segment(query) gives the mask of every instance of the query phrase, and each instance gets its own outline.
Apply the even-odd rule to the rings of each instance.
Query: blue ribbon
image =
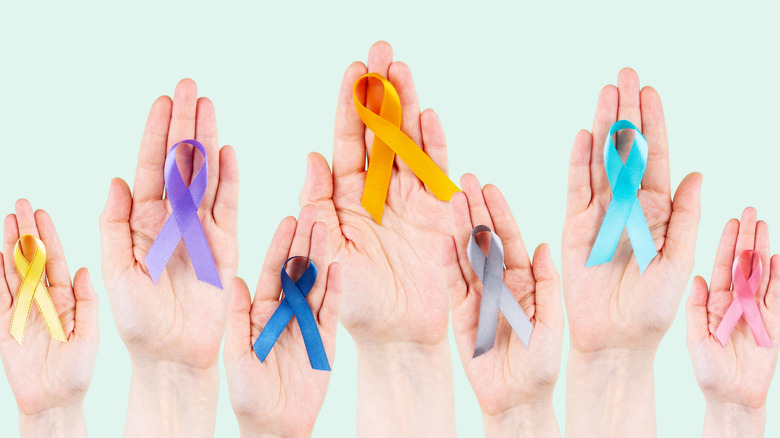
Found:
[[[296,256],[288,259],[281,268],[281,283],[284,294],[284,298],[256,340],[253,347],[258,358],[263,362],[294,315],[300,328],[312,369],[327,371],[331,370],[313,314],[305,298],[313,287],[317,276],[317,269],[315,263],[306,257]],[[303,258],[309,261],[308,267],[298,280],[294,282],[287,273],[285,269],[288,263],[295,258]]]
[[[604,147],[605,170],[613,193],[612,198],[586,265],[593,266],[611,261],[621,237],[623,228],[626,229],[634,251],[641,274],[657,254],[651,234],[637,196],[646,167],[648,155],[648,145],[645,138],[635,125],[626,120],[619,120],[612,125]],[[635,133],[634,142],[624,165],[612,140],[612,135],[623,129],[633,129]]]

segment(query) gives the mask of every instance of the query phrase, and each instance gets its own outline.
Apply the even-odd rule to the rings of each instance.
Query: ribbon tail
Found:
[[[67,342],[67,338],[60,320],[58,313],[55,308],[50,296],[43,285],[39,283],[39,287],[35,290],[34,299],[37,305],[52,338],[62,342]]]
[[[626,224],[626,229],[634,251],[637,261],[641,275],[651,262],[657,256],[657,251],[645,217],[638,200],[636,197]]]
[[[742,308],[737,299],[735,298],[732,302],[716,330],[715,335],[723,347],[725,346],[730,336],[737,324],[742,314]]]
[[[498,320],[499,308],[499,303],[497,298],[492,296],[491,289],[483,285],[483,293],[480,302],[480,307],[475,347],[473,358],[476,358],[485,353],[493,348],[495,341]]]
[[[158,281],[168,262],[176,248],[181,237],[177,224],[173,215],[170,215],[148,252],[144,260],[148,271],[155,285]]]
[[[304,297],[297,285],[293,283],[289,277],[282,275],[282,286],[285,293],[285,297],[288,301],[294,313],[301,332],[310,362],[312,368],[318,370],[327,371],[331,370],[328,361],[317,325],[310,307]]]
[[[33,293],[26,291],[20,291],[14,308],[9,331],[12,336],[20,346],[23,346],[24,337],[27,323],[32,305]]]
[[[291,319],[294,313],[292,308],[285,297],[281,302],[261,332],[253,345],[253,350],[261,362],[264,362],[277,340]]]
[[[515,333],[521,341],[525,348],[528,349],[531,335],[533,329],[533,325],[530,321],[520,305],[514,297],[508,287],[504,284],[501,289],[500,305],[500,309]]]
[[[746,296],[745,301],[742,306],[744,315],[749,327],[758,346],[765,347],[771,347],[772,343],[769,335],[767,331],[760,312],[753,296],[747,297]]]
[[[395,154],[379,137],[375,137],[368,166],[362,199],[362,205],[371,215],[377,223],[381,225],[381,220],[392,173],[393,165]]]

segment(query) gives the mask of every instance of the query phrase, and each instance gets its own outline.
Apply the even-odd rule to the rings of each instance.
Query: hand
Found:
[[[99,340],[98,315],[98,302],[86,268],[81,268],[71,282],[63,250],[52,220],[45,211],[39,210],[34,213],[30,203],[21,198],[15,205],[16,214],[7,215],[4,224],[4,255],[0,252],[0,307],[2,314],[0,321],[0,353],[8,380],[17,402],[20,414],[20,431],[23,436],[37,436],[44,432],[49,436],[86,436],[82,407],[83,400],[91,381]],[[14,247],[20,236],[27,234],[38,237],[44,242],[47,254],[45,284],[57,311],[69,342],[65,343],[52,339],[37,306],[32,306],[22,346],[8,332],[21,279],[14,262]],[[23,247],[24,255],[30,256]]]
[[[755,428],[755,436],[762,436],[765,420],[764,405],[775,369],[780,341],[780,256],[770,257],[769,232],[766,222],[757,221],[756,212],[753,208],[748,208],[743,212],[741,221],[734,219],[728,222],[723,232],[717,252],[709,290],[705,280],[698,276],[694,278],[693,286],[687,305],[688,332],[687,336],[689,351],[697,380],[707,401],[706,429],[719,436],[732,427],[741,431],[741,436],[747,436],[747,427]],[[732,284],[732,265],[736,257],[744,250],[754,250],[760,255],[763,269],[761,281],[755,297],[765,326],[772,340],[772,347],[758,347],[744,317],[740,320],[724,347],[715,336],[715,332],[733,299]],[[746,422],[738,419],[749,413],[755,421]]]
[[[297,319],[293,319],[281,335],[264,362],[260,362],[253,349],[254,342],[279,305],[281,288],[280,269],[287,259],[294,256],[308,256],[318,268],[317,279],[307,298],[318,325],[329,363],[333,364],[340,297],[340,266],[335,263],[328,268],[327,229],[323,223],[314,223],[316,209],[309,205],[301,211],[298,223],[293,217],[286,217],[278,227],[267,253],[255,294],[254,302],[250,304],[249,290],[241,278],[234,281],[233,299],[223,355],[232,404],[240,425],[242,436],[265,434],[288,437],[310,436],[323,402],[331,375],[328,371],[312,370]],[[302,274],[306,266],[303,259],[295,259],[287,267],[293,281]]]
[[[309,155],[306,181],[300,199],[301,205],[314,204],[318,211],[318,220],[328,225],[330,257],[342,264],[344,283],[340,320],[355,341],[359,357],[358,434],[407,433],[438,435],[454,434],[454,409],[452,399],[451,364],[447,339],[449,312],[444,271],[459,272],[454,256],[443,257],[446,251],[454,252],[449,234],[451,221],[448,203],[438,200],[401,159],[396,159],[380,227],[362,206],[361,200],[366,174],[366,158],[373,144],[373,134],[365,128],[354,107],[352,92],[353,83],[368,71],[378,73],[388,78],[398,91],[402,107],[402,129],[442,170],[447,171],[446,143],[440,120],[431,109],[421,114],[410,70],[404,63],[392,62],[392,49],[386,42],[377,42],[368,54],[368,67],[358,61],[349,67],[342,81],[335,126],[332,175],[325,159],[319,154]],[[372,85],[366,90],[359,90],[359,96],[370,110],[378,111],[382,87]],[[429,363],[425,370],[418,369],[421,360]]]
[[[173,416],[154,411],[154,405],[139,387],[144,386],[158,395],[160,403],[182,409],[191,405],[182,404],[183,391],[203,390],[192,402],[207,400],[206,405],[215,405],[219,379],[217,362],[230,300],[230,280],[235,276],[238,258],[236,232],[238,185],[238,170],[234,151],[229,146],[219,149],[213,103],[205,98],[197,98],[197,89],[193,80],[185,79],[177,85],[173,101],[165,95],[155,101],[148,117],[140,151],[132,196],[126,183],[118,177],[111,182],[108,200],[100,219],[103,275],[118,332],[128,348],[133,364],[133,379],[138,385],[131,384],[131,402],[128,411],[128,427],[139,426],[137,433],[144,433],[141,426],[150,419],[134,420],[136,407],[160,420],[194,428],[198,422],[174,421]],[[144,258],[172,210],[164,196],[164,166],[167,150],[179,141],[194,138],[207,148],[208,182],[204,198],[198,209],[199,218],[208,241],[221,279],[226,285],[226,291],[197,280],[184,245],[180,243],[156,285],[151,281]],[[190,181],[204,161],[200,154],[185,146],[177,149],[177,162],[185,181]],[[163,401],[162,391],[176,392],[179,396]],[[208,415],[193,414],[199,421],[214,417],[215,412]],[[209,426],[203,426],[200,433],[208,433]],[[179,434],[161,429],[160,433]],[[208,383],[208,389],[196,385]]]
[[[689,174],[680,184],[672,202],[671,195],[667,136],[660,98],[654,89],[646,87],[640,91],[638,75],[632,69],[623,69],[618,76],[618,86],[607,85],[600,93],[592,133],[581,131],[576,137],[571,155],[566,219],[562,239],[562,261],[564,300],[569,323],[570,343],[567,371],[567,436],[653,436],[655,432],[653,362],[656,349],[673,320],[693,266],[696,237],[700,212],[699,199],[702,176],[696,173]],[[624,232],[611,262],[587,268],[586,263],[613,194],[604,167],[603,147],[611,125],[619,119],[627,119],[639,128],[648,142],[648,159],[638,198],[659,253],[641,275],[630,242]],[[618,132],[617,147],[625,156],[633,140],[632,133]]]
[[[482,189],[475,175],[467,174],[460,180],[464,192],[453,195],[452,205],[458,261],[463,274],[451,293],[453,329],[461,360],[484,415],[486,435],[500,434],[490,430],[495,419],[513,416],[514,420],[508,430],[502,430],[506,435],[539,436],[560,435],[552,406],[552,394],[559,374],[564,325],[559,278],[546,244],[540,245],[535,251],[532,265],[527,253],[519,230],[509,207],[498,188],[489,184]],[[504,280],[534,325],[528,349],[524,347],[504,317],[499,316],[498,328],[494,347],[479,357],[473,358],[478,324],[482,284],[470,264],[467,253],[468,243],[473,227],[486,224],[498,235],[503,244],[505,265]],[[485,253],[490,245],[487,235],[479,234],[474,237]]]

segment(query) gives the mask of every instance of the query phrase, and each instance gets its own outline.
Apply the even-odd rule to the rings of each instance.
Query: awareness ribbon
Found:
[[[194,269],[198,279],[222,289],[222,287],[214,260],[197,212],[206,191],[208,173],[207,154],[203,145],[195,140],[183,140],[172,147],[165,160],[165,181],[168,199],[170,203],[172,212],[151,247],[145,259],[146,264],[155,285],[178,244],[179,240],[183,239]],[[176,164],[176,148],[183,143],[190,144],[201,153],[204,159],[202,166],[187,188]]]
[[[402,119],[400,98],[393,85],[387,79],[376,73],[369,73],[359,78],[353,85],[353,99],[358,114],[364,123],[375,135],[368,167],[362,200],[362,205],[380,225],[396,153],[439,200],[449,201],[454,193],[461,191],[447,176],[423,151],[419,146],[400,129]],[[379,114],[375,113],[364,106],[358,98],[357,91],[360,84],[371,79],[379,80],[383,86],[383,96]]]
[[[315,263],[306,257],[296,256],[288,259],[281,268],[281,281],[284,297],[268,322],[259,335],[253,347],[258,358],[263,362],[281,334],[294,315],[300,328],[312,369],[327,371],[331,370],[312,311],[305,298],[313,287],[317,276],[317,269]],[[293,281],[287,273],[285,268],[290,261],[297,258],[309,260],[309,265],[297,281]]]
[[[752,250],[743,250],[732,265],[732,280],[735,296],[721,322],[716,330],[715,336],[724,347],[743,313],[758,346],[771,347],[772,343],[764,325],[759,309],[754,297],[761,281],[762,273],[762,266],[759,254]],[[740,267],[740,261],[751,261],[751,270],[749,279]]]
[[[20,346],[23,345],[24,336],[33,300],[37,305],[52,338],[63,342],[67,341],[60,319],[44,283],[44,273],[47,259],[45,247],[42,241],[36,237],[28,234],[22,236],[17,242],[14,249],[14,259],[16,268],[22,280],[19,288],[10,326],[10,333]],[[22,254],[21,245],[31,241],[35,246],[35,251],[32,258],[28,259]]]
[[[477,357],[493,348],[495,341],[499,312],[502,313],[527,350],[533,326],[527,316],[503,280],[504,262],[503,246],[501,240],[488,226],[480,225],[472,230],[467,249],[468,259],[473,269],[483,284],[475,349],[473,357]],[[482,231],[490,232],[491,239],[487,257],[475,241],[475,236]]]
[[[619,120],[611,126],[604,148],[605,169],[613,194],[612,198],[586,265],[591,266],[609,262],[612,258],[625,228],[631,241],[641,274],[657,254],[654,243],[637,195],[646,167],[648,155],[648,145],[645,138],[635,125],[626,120]],[[612,140],[612,135],[623,129],[633,129],[635,133],[634,142],[624,165]]]

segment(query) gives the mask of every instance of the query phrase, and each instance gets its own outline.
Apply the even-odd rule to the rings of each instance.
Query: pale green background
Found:
[[[101,299],[101,347],[85,409],[90,433],[97,437],[118,436],[123,426],[129,378],[129,359],[115,329],[100,275],[98,221],[111,177],[120,176],[131,182],[146,113],[156,96],[172,93],[178,79],[191,76],[216,105],[221,143],[236,147],[241,173],[239,274],[254,285],[269,239],[281,218],[297,212],[307,153],[315,149],[330,158],[334,108],[343,70],[354,60],[364,60],[371,43],[382,38],[392,43],[397,58],[410,64],[423,107],[434,107],[442,118],[450,149],[450,171],[455,179],[467,170],[500,187],[508,198],[529,246],[550,242],[558,267],[569,151],[577,129],[590,127],[599,88],[614,81],[621,66],[633,66],[643,82],[657,88],[665,105],[670,141],[673,186],[694,169],[704,174],[703,209],[695,271],[709,278],[718,239],[725,222],[753,204],[777,241],[780,224],[777,165],[778,87],[778,2],[724,7],[708,1],[695,6],[676,1],[578,3],[397,2],[286,2],[233,4],[139,1],[109,7],[108,2],[4,2],[0,10],[0,149],[0,213],[10,213],[17,197],[26,197],[52,214],[68,256],[71,273],[84,264],[90,268]],[[674,324],[662,343],[655,362],[658,429],[660,437],[700,435],[704,402],[693,375],[685,343],[684,307],[682,303]],[[337,360],[327,399],[315,429],[315,436],[352,436],[356,413],[356,354],[349,335],[341,328],[338,337]],[[481,436],[481,413],[452,346],[458,430],[461,436]],[[3,378],[0,384],[0,423],[3,437],[17,435],[14,398]],[[238,435],[223,375],[216,436]],[[780,386],[776,378],[768,402],[767,436],[780,436]],[[563,366],[554,401],[560,425],[564,423],[565,370]]]

